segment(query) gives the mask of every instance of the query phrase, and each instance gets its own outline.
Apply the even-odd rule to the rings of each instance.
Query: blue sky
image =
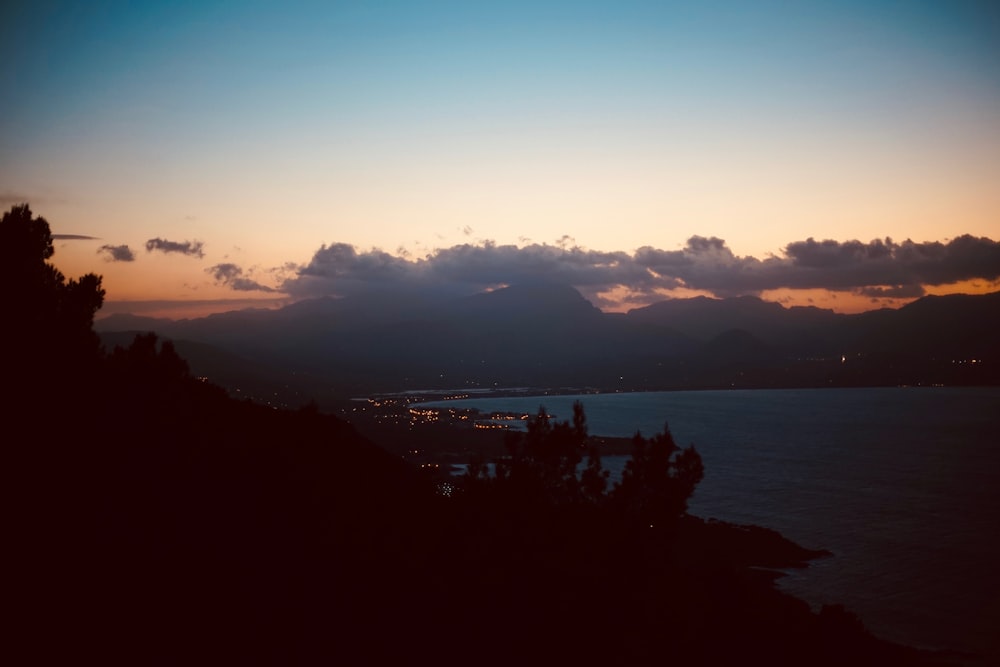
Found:
[[[0,196],[5,207],[25,200],[60,233],[94,236],[94,242],[64,243],[54,260],[68,273],[103,273],[110,300],[180,300],[294,297],[284,290],[323,248],[342,243],[418,262],[457,245],[550,246],[589,251],[683,250],[693,236],[723,239],[735,258],[782,256],[788,245],[807,240],[945,242],[963,234],[995,239],[1000,233],[1000,10],[994,2],[419,3],[53,3],[17,5],[3,27],[0,79],[8,101],[0,111]],[[143,249],[153,239],[204,244],[201,258]],[[233,265],[265,291],[235,290],[212,268]],[[111,262],[102,248],[128,245],[134,260]],[[608,294],[628,294],[635,285],[604,285]]]

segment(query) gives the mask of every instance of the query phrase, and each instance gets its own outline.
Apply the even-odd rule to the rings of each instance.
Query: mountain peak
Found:
[[[473,307],[477,306],[507,310],[511,309],[520,313],[550,317],[568,313],[600,313],[600,311],[576,289],[569,285],[549,282],[520,283],[503,288],[477,294],[467,299],[466,303]]]

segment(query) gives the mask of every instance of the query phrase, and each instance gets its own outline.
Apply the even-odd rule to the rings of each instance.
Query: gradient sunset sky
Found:
[[[4,210],[26,201],[58,234],[53,262],[68,276],[101,273],[108,296],[103,311],[180,316],[238,307],[244,298],[270,305],[322,294],[347,295],[413,286],[471,292],[529,279],[566,279],[605,309],[621,309],[673,295],[745,293],[848,311],[903,303],[923,293],[1000,290],[1000,2],[963,0],[867,2],[88,2],[24,2],[5,9],[0,42],[0,202]]]

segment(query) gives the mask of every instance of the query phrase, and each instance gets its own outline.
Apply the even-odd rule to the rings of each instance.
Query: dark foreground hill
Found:
[[[62,377],[57,384],[26,385],[5,421],[20,436],[7,440],[17,517],[12,543],[20,592],[8,599],[17,607],[19,632],[39,665],[67,659],[115,664],[325,664],[445,663],[716,664],[755,660],[759,665],[946,664],[940,657],[889,644],[869,635],[855,616],[834,606],[817,613],[773,587],[771,569],[801,566],[820,554],[791,544],[770,531],[735,527],[683,516],[667,528],[629,519],[612,505],[557,502],[547,495],[522,496],[515,486],[501,492],[423,474],[360,436],[348,424],[310,409],[286,411],[228,398],[222,390],[186,374],[183,361],[149,336],[114,354],[84,377]]]
[[[816,308],[788,308],[752,297],[675,299],[623,314],[602,313],[572,288],[558,285],[522,285],[464,298],[420,302],[386,299],[370,304],[353,299],[322,299],[297,303],[277,311],[242,311],[177,322],[116,316],[97,323],[101,332],[150,330],[201,349],[188,349],[194,372],[256,396],[278,396],[285,404],[411,389],[519,387],[594,387],[606,390],[636,390],[753,387],[876,386],[949,384],[978,385],[1000,383],[1000,294],[925,297],[900,309],[846,315]]]
[[[192,375],[172,343],[147,334],[105,353],[92,330],[92,317],[104,299],[99,276],[68,280],[46,262],[53,250],[48,225],[24,205],[0,218],[0,274],[22,290],[12,295],[25,326],[0,328],[0,361],[7,390],[2,404],[6,634],[8,651],[21,664],[219,665],[414,664],[775,664],[779,665],[940,664],[937,657],[879,641],[845,610],[831,606],[814,615],[804,603],[779,593],[759,568],[794,567],[817,555],[768,532],[699,521],[685,514],[686,501],[703,474],[695,449],[678,449],[667,433],[647,441],[639,437],[622,481],[608,494],[596,455],[578,479],[575,472],[587,439],[581,407],[572,424],[551,425],[542,415],[496,466],[497,475],[470,474],[461,481],[430,477],[358,435],[351,426],[312,407],[290,412],[231,397],[221,388]],[[561,314],[569,320],[597,317],[579,303]]]

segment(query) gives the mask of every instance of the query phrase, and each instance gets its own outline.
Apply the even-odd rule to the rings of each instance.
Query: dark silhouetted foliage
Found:
[[[637,433],[633,439],[633,451],[620,480],[608,491],[608,472],[602,468],[600,453],[589,441],[583,404],[578,401],[574,403],[572,421],[553,422],[543,406],[528,423],[526,433],[510,433],[507,444],[509,454],[495,461],[495,478],[491,480],[484,462],[476,461],[465,474],[466,488],[491,488],[511,505],[543,506],[556,505],[584,505],[610,509],[622,521],[670,529],[687,510],[687,503],[703,475],[703,463],[693,445],[683,449],[676,445],[668,427],[661,433],[647,439]],[[586,467],[580,468],[585,451],[587,455]]]
[[[507,442],[508,456],[496,460],[496,475],[498,483],[525,497],[528,502],[542,502],[556,504],[576,503],[582,498],[582,489],[577,473],[577,468],[586,449],[587,439],[586,418],[581,404],[577,402],[574,407],[573,422],[553,422],[542,405],[535,417],[528,421],[526,434],[512,433]]]
[[[49,223],[42,217],[34,217],[28,205],[24,204],[12,207],[0,220],[0,281],[7,289],[6,307],[9,314],[0,332],[0,345],[8,354],[5,370],[10,378],[19,383],[36,381],[57,368],[64,376],[85,371],[99,353],[99,341],[92,328],[94,315],[103,303],[104,293],[99,275],[87,274],[76,280],[69,280],[48,261],[54,253]]]
[[[584,410],[577,404],[572,422],[553,423],[543,409],[496,467],[495,477],[482,459],[473,463],[461,490],[447,497],[424,474],[359,435],[352,426],[311,406],[291,412],[230,398],[221,388],[192,376],[171,342],[146,333],[102,357],[85,334],[103,295],[96,276],[68,282],[45,261],[53,254],[48,226],[24,206],[4,216],[0,234],[4,271],[25,325],[15,336],[8,324],[1,350],[4,369],[20,364],[45,371],[43,381],[15,387],[15,398],[4,403],[3,460],[13,519],[5,525],[7,569],[16,585],[4,590],[14,621],[7,626],[29,664],[504,664],[642,665],[657,664],[938,664],[913,651],[876,640],[849,612],[833,607],[814,615],[806,604],[779,592],[752,565],[791,567],[812,556],[771,532],[707,523],[685,515],[686,502],[702,475],[701,462],[693,448],[680,450],[666,431],[648,441],[637,436],[634,459],[621,483],[609,492],[599,453],[588,440]],[[648,530],[651,522],[674,527],[670,532]]]
[[[666,424],[663,432],[647,439],[637,432],[633,439],[633,449],[631,459],[627,462],[620,482],[616,484],[612,493],[612,500],[616,507],[624,516],[641,524],[658,525],[671,525],[686,512],[688,500],[703,477],[704,470],[700,456],[692,445],[681,450],[676,444]]]

